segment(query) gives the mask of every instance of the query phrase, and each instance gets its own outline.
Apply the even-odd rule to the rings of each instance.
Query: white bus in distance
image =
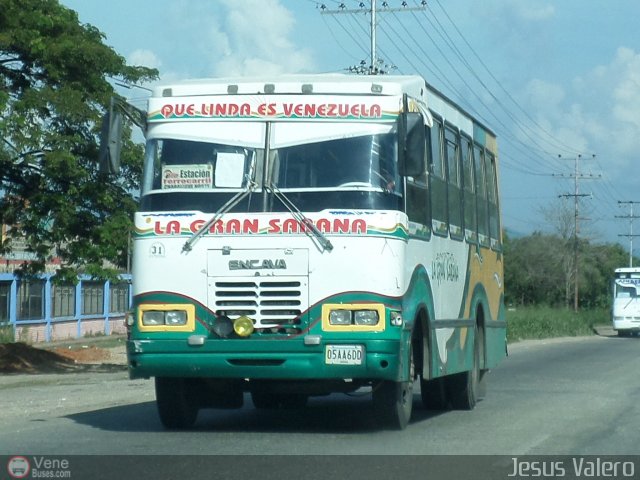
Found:
[[[640,268],[636,267],[616,268],[613,289],[612,320],[614,330],[621,336],[628,336],[640,333],[640,297],[639,293],[640,285]]]

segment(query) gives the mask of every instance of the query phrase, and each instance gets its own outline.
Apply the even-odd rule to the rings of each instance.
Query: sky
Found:
[[[503,226],[511,234],[554,233],[559,210],[568,209],[572,215],[578,199],[579,235],[594,242],[620,242],[628,252],[632,228],[640,235],[640,219],[633,224],[631,217],[640,215],[640,190],[640,74],[640,36],[636,19],[640,18],[639,0],[430,0],[423,7],[420,0],[385,0],[377,0],[376,55],[391,74],[418,74],[496,132],[500,153]],[[93,25],[104,33],[106,42],[131,64],[158,68],[162,82],[193,78],[264,74],[343,72],[370,59],[369,0],[60,0],[61,4],[78,12],[80,22]],[[144,106],[145,90],[133,89],[126,92],[132,103]],[[634,254],[640,254],[640,238],[635,241]]]

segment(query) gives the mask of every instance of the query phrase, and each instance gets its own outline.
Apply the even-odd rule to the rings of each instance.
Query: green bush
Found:
[[[15,341],[14,336],[14,331],[12,326],[10,325],[6,325],[4,326],[0,326],[0,343],[11,343]]]
[[[593,335],[595,325],[606,325],[609,321],[609,312],[605,309],[594,309],[575,312],[569,309],[545,307],[521,307],[507,310],[507,338],[509,342],[513,342],[526,339],[536,339],[571,336]]]

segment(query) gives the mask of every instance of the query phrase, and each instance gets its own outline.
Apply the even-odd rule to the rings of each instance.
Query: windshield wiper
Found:
[[[200,237],[226,213],[234,207],[253,191],[257,184],[248,178],[247,177],[248,184],[246,189],[236,194],[232,198],[219,208],[212,218],[208,221],[186,241],[182,249],[181,253],[190,252],[194,243]]]
[[[313,235],[313,239],[317,241],[323,251],[327,251],[331,252],[333,250],[333,246],[329,239],[316,227],[310,219],[306,217],[282,191],[272,183],[271,185],[265,188],[273,193],[291,213],[295,220],[302,226],[306,233],[310,231]]]

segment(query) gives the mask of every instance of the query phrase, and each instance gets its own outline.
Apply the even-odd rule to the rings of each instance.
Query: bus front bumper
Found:
[[[613,326],[614,330],[618,331],[619,330],[631,332],[640,332],[640,317],[627,318],[621,317],[623,318],[617,318],[613,320]]]
[[[315,345],[311,347],[300,344],[285,346],[289,342],[275,341],[259,341],[253,342],[245,340],[216,341],[197,347],[185,346],[184,342],[157,340],[130,340],[127,345],[129,373],[131,378],[168,377],[184,377],[254,379],[363,379],[400,380],[401,368],[399,357],[400,342],[396,340],[377,340],[340,342],[339,345],[363,345],[362,356],[358,364],[343,364],[327,363],[327,345]]]

